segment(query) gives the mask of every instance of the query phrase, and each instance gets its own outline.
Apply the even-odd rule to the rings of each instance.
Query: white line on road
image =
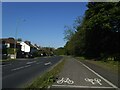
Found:
[[[93,70],[81,62],[80,61],[76,61],[80,63],[89,70],[96,75],[102,79],[111,86],[115,88],[119,88],[118,87],[111,83],[111,82],[104,78]]]
[[[74,84],[74,81],[69,79],[70,78],[63,78],[57,81],[58,84],[66,83],[69,84]]]
[[[49,62],[47,63],[43,64],[45,65],[48,65],[53,63]]]
[[[31,64],[36,62],[37,61],[34,61],[30,62],[25,63],[27,64]]]
[[[93,85],[99,83],[97,84],[102,85],[101,80],[101,79],[96,78],[92,79],[88,78],[85,78],[86,83],[87,82],[91,82]]]
[[[28,66],[23,66],[26,67],[30,67],[32,65],[26,65]]]
[[[113,87],[106,87],[100,86],[102,87],[96,86],[83,86],[71,85],[51,85],[54,87],[61,87],[74,88],[115,88]]]
[[[31,65],[28,65],[20,67],[10,70],[13,71],[21,69],[28,67],[32,66]]]

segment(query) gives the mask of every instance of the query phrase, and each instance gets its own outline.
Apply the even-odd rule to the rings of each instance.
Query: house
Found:
[[[20,43],[21,46],[22,55],[21,55],[22,57],[25,57],[28,58],[28,57],[33,57],[37,55],[35,54],[38,51],[38,48],[32,44],[32,45],[30,41],[25,41]],[[19,55],[20,56],[20,55]]]
[[[28,52],[30,52],[30,46],[24,42],[22,42],[20,43],[21,47],[21,51]]]
[[[23,53],[19,56],[24,57],[29,57],[30,51],[30,45],[26,44],[28,43],[22,42],[20,43],[21,47],[21,52]]]
[[[1,43],[0,42],[1,49],[0,50],[2,53],[3,59],[6,55],[6,59],[7,57],[12,59],[21,58],[27,58],[32,56],[32,57],[37,55],[37,53],[38,49],[39,49],[37,45],[32,45],[30,41],[26,41],[22,42],[23,41],[20,42],[11,37],[12,38],[6,38],[0,39]]]
[[[19,53],[21,49],[21,45],[18,43],[17,42],[14,38],[10,37],[11,38],[6,38],[0,39],[2,46],[2,55],[8,55],[6,56],[12,59],[16,59],[17,53]]]
[[[30,43],[32,42],[29,41],[25,41],[26,44],[30,46],[30,53],[28,53],[34,56],[36,56],[38,49],[37,47]]]

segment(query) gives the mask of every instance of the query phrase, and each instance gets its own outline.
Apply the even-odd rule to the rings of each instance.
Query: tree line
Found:
[[[119,48],[120,44],[119,37],[120,39],[120,2],[89,2],[87,5],[88,9],[85,12],[85,13],[84,17],[78,17],[75,21],[75,23],[72,28],[67,27],[67,28],[65,31],[65,38],[67,41],[67,42],[63,48],[58,48],[57,52],[58,51],[61,50],[62,54],[77,56],[83,56],[87,58],[91,58],[100,59],[106,58],[106,59],[110,58],[114,60],[120,60],[120,52]]]

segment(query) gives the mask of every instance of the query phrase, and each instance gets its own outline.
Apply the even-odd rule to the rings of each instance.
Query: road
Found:
[[[62,59],[62,56],[53,56],[51,57],[44,57],[33,59],[25,59],[27,60],[23,59],[17,60],[13,62],[9,62],[6,64],[2,65],[2,88],[19,88],[23,87],[28,84],[38,76],[39,76],[47,70],[58,62]]]
[[[92,65],[93,64],[89,65],[87,64],[79,61],[74,58],[70,57],[68,57],[67,60],[66,64],[65,64],[63,69],[61,73],[60,72],[58,80],[49,88],[51,89],[62,88],[62,90],[68,88],[75,88],[72,90],[76,89],[81,90],[118,90],[120,89],[116,89],[118,88],[114,83],[113,85],[114,80],[113,82],[108,80],[109,79],[104,78],[104,75],[106,74],[99,74],[99,71],[96,66]],[[104,71],[102,71],[105,73],[108,73]],[[91,67],[91,68],[89,67],[90,65]],[[109,76],[111,76],[110,73]],[[110,79],[112,80],[111,77]],[[93,69],[94,67],[94,71]],[[96,71],[97,69],[97,73]],[[113,76],[112,78],[114,78]]]

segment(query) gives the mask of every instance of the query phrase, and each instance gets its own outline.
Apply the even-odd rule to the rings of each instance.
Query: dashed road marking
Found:
[[[26,67],[30,67],[32,65],[26,65],[28,66],[23,66]]]
[[[53,63],[49,62],[47,63],[43,64],[45,65],[48,65]]]
[[[36,62],[38,61],[34,61],[30,62],[25,63],[27,64],[31,64]]]
[[[31,65],[27,65],[25,66],[19,67],[11,70],[11,71],[15,71],[21,69],[28,67],[32,66]]]

